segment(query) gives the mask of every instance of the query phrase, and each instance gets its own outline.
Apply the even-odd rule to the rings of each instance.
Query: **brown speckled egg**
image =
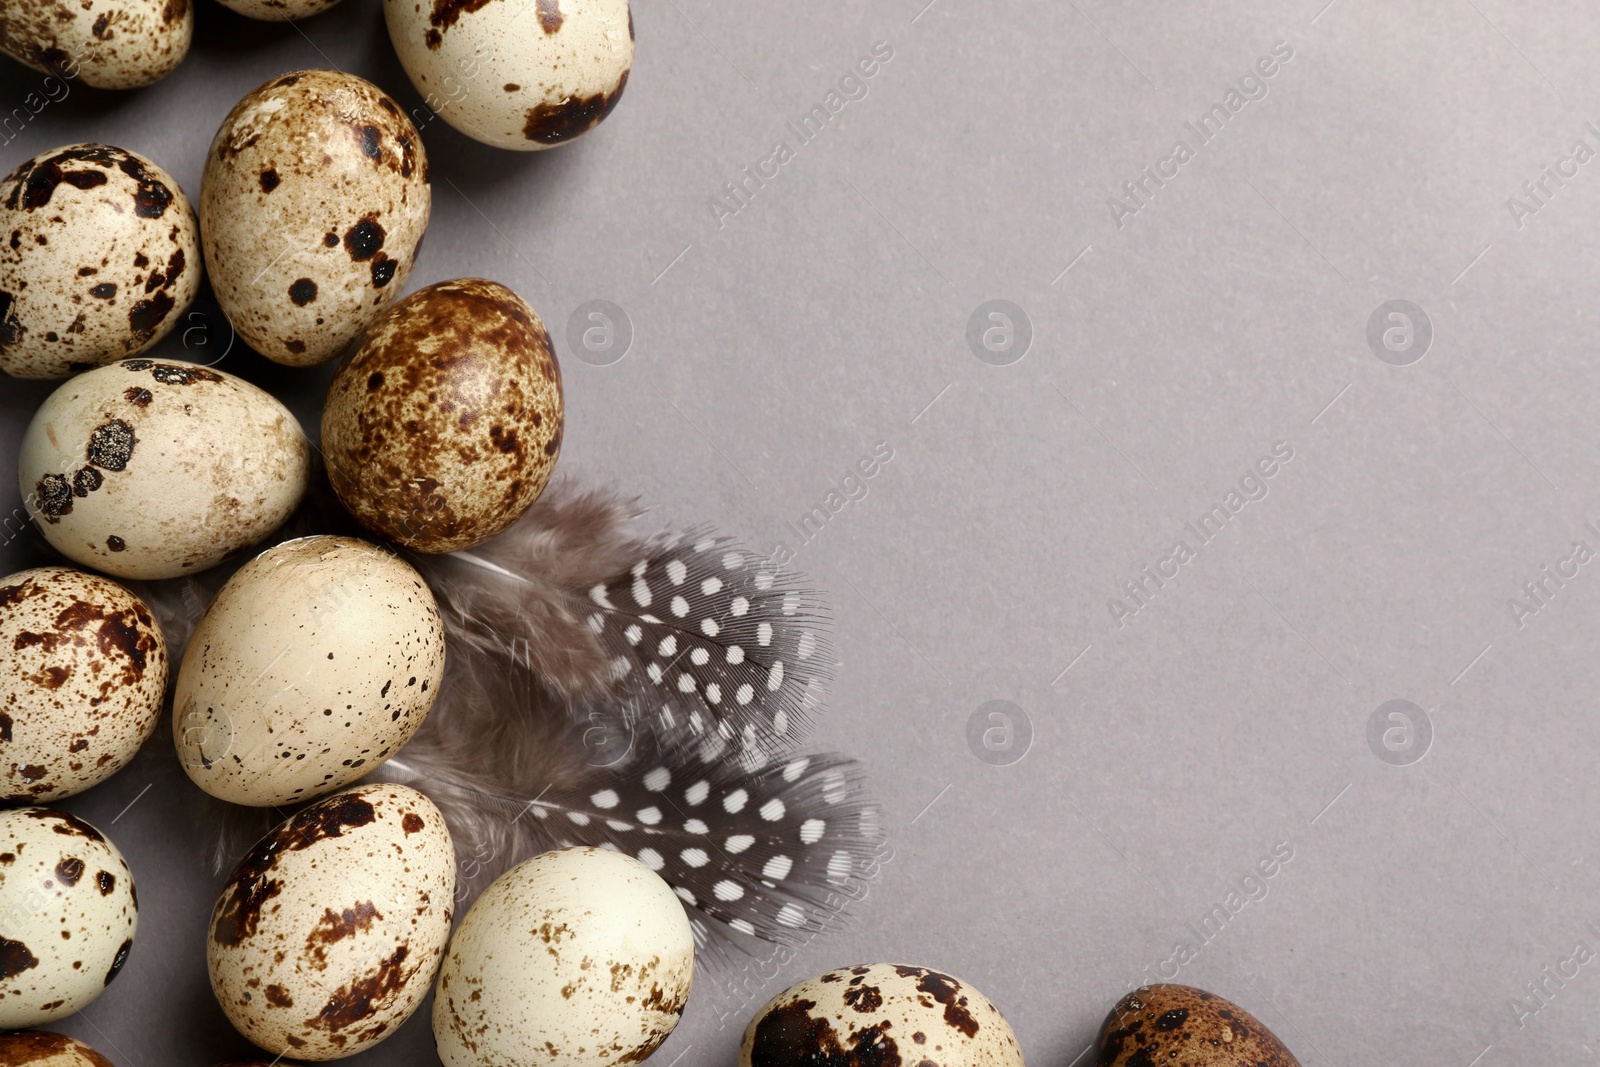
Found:
[[[194,212],[175,180],[149,159],[121,148],[91,143],[54,148],[21,164],[0,185],[0,370],[20,378],[58,378],[139,353],[167,335],[179,322],[198,291],[202,270]]]
[[[0,51],[34,69],[49,73],[26,105],[36,113],[48,100],[65,100],[73,78],[97,89],[129,89],[148,85],[170,74],[186,55],[192,41],[194,18],[190,0],[86,0],[47,2],[40,0],[0,0]]]
[[[212,987],[219,1004],[241,1034],[271,1053],[316,1061],[344,1057],[369,1049],[397,1030],[426,996],[449,937],[456,880],[456,856],[443,816],[423,794],[404,786],[384,783],[355,787],[305,807],[257,842],[236,867],[212,911],[207,958]]]
[[[1300,1067],[1297,1060],[1273,1033],[1249,1013],[1221,997],[1193,987],[1168,983],[1137,988],[1122,998],[1108,1015],[1099,1032],[1097,1063],[1109,1067],[1139,1067],[1144,1064],[1182,1063],[1188,1067],[1233,1067],[1237,1064],[1248,1064],[1252,1067]]]
[[[695,967],[693,933],[679,899],[663,880],[637,859],[602,848],[565,848],[538,855],[499,877],[474,903],[450,943],[440,975],[432,1014],[437,1053],[446,1067],[509,1067],[537,1062],[542,1067],[610,1067],[643,1062],[667,1039],[681,1018],[691,992]]]
[[[627,84],[634,57],[634,29],[628,0],[533,0],[492,4],[479,0],[384,0],[385,19],[398,57],[426,105],[468,136],[497,147],[527,151],[547,149],[571,142],[597,126],[615,109]]]
[[[46,808],[31,807],[0,811],[0,1030],[34,1027],[62,1018],[86,1007],[116,978],[128,958],[137,929],[137,900],[131,874],[118,849],[94,826],[68,813]]]
[[[283,542],[252,559],[224,585],[193,632],[183,655],[173,698],[173,734],[185,772],[207,793],[233,803],[267,807],[306,800],[345,786],[380,766],[420,728],[436,697],[445,662],[444,629],[432,593],[419,573],[391,551],[361,540],[322,535]]]
[[[31,1030],[0,1035],[0,1065],[25,1065],[29,1067],[113,1067],[112,1062],[93,1048],[68,1036],[46,1031]]]
[[[127,589],[105,578],[64,567],[43,567],[0,578],[0,672],[0,801],[50,801],[75,794],[109,777],[130,761],[154,730],[160,716],[169,666],[164,636],[145,604]]]
[[[511,290],[495,282],[468,278],[439,283],[409,295],[383,314],[332,381],[323,412],[322,442],[329,478],[338,497],[364,526],[419,552],[446,552],[467,548],[507,528],[535,502],[548,482],[560,451],[564,414],[560,372],[548,334],[536,313]]]
[[[200,196],[201,230],[207,268],[218,300],[242,340],[278,363],[299,366],[321,363],[339,355],[402,289],[428,222],[431,200],[427,161],[420,136],[397,102],[360,77],[329,70],[305,70],[275,78],[244,97],[223,121],[208,152]]]
[[[1024,1059],[1009,1023],[987,998],[955,977],[922,967],[888,964],[874,964],[838,969],[798,983],[765,1005],[746,1029],[740,1052],[740,1067],[804,1067],[819,1063],[933,1063],[946,1067],[1023,1067]]]
[[[311,452],[297,419],[275,397],[238,377],[192,364],[136,358],[88,371],[64,382],[39,408],[24,434],[18,458],[18,481],[25,508],[51,546],[74,561],[123,578],[167,578],[196,573],[265,538],[291,514],[306,490]]]

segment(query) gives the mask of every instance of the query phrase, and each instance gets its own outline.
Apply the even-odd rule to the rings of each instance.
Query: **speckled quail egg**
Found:
[[[1000,1012],[984,995],[954,977],[922,967],[888,964],[874,964],[838,969],[798,983],[766,1004],[746,1029],[740,1052],[740,1067],[797,1067],[819,1063],[935,1063],[945,1067],[1023,1067],[1024,1060],[1011,1027]]]
[[[0,648],[8,651],[0,663],[0,800],[50,801],[75,794],[109,777],[130,761],[155,728],[160,717],[168,671],[167,648],[161,631],[146,605],[130,591],[106,578],[54,565],[0,577]]]
[[[208,949],[209,974],[218,1002],[238,1030],[263,1049],[305,1060],[329,1060],[365,1051],[395,1031],[425,998],[449,937],[456,880],[456,859],[443,816],[423,794],[402,785],[379,783],[346,790],[302,809],[257,842],[236,867],[212,912]]]
[[[148,158],[124,149],[93,143],[54,148],[21,164],[0,185],[0,370],[20,378],[59,378],[141,352],[168,334],[181,319],[200,287],[201,264],[195,215],[176,181]]]
[[[1124,996],[1109,1013],[1099,1032],[1097,1062],[1108,1067],[1134,1067],[1155,1063],[1181,1063],[1191,1067],[1233,1067],[1238,1063],[1257,1067],[1299,1067],[1297,1060],[1273,1033],[1249,1013],[1221,997],[1190,986],[1161,984],[1139,988]]]
[[[0,1065],[27,1067],[113,1067],[112,1062],[93,1048],[68,1036],[46,1031],[29,1030],[0,1035]]]
[[[24,98],[24,106],[36,116],[49,102],[66,99],[73,78],[98,89],[129,89],[148,85],[171,73],[187,54],[193,35],[193,12],[190,0],[79,0],[75,3],[4,0],[0,4],[0,51],[36,70],[50,73],[38,90]]]
[[[334,376],[324,408],[322,426],[323,457],[335,492],[360,523],[392,540],[426,553],[465,549],[509,527],[536,501],[548,482],[560,451],[564,414],[560,371],[547,333],[537,314],[511,290],[495,282],[469,278],[439,283],[409,295],[389,309],[372,325],[359,348]]]
[[[247,563],[223,587],[192,634],[179,669],[173,702],[173,733],[185,772],[207,793],[230,802],[263,807],[301,801],[335,790],[371,772],[396,752],[422,724],[437,695],[445,660],[444,630],[434,598],[422,576],[391,551],[357,539],[320,535],[280,543]]]
[[[246,95],[225,118],[210,147],[202,180],[199,214],[206,264],[217,300],[242,339],[271,360],[298,367],[336,358],[402,289],[428,222],[431,200],[427,161],[420,136],[397,102],[360,77],[329,70],[306,70],[280,76]]]
[[[527,0],[523,2],[488,3],[483,0],[384,0],[385,19],[398,57],[427,107],[465,134],[492,146],[520,150],[541,150],[568,143],[594,128],[616,108],[626,86],[634,57],[634,31],[628,0]]]
[[[694,942],[689,922],[677,897],[662,879],[637,860],[603,848],[568,848],[538,855],[502,875],[472,905],[452,940],[441,969],[433,1010],[433,1026],[438,1053],[446,1067],[511,1067],[528,1062],[528,1048],[541,1048],[539,1062],[550,1067],[603,1067],[641,1062],[663,1043],[677,1025],[689,997],[694,971]]]
[[[95,827],[70,814],[46,808],[31,807],[0,811],[0,1030],[32,1027],[68,1016],[92,1002],[119,973],[130,953],[137,926],[137,901],[132,876],[118,849]]]
[[[270,394],[233,375],[192,364],[137,358],[86,372],[62,384],[41,406],[24,434],[17,463],[23,504],[51,545],[71,560],[123,578],[165,578],[196,573],[263,539],[288,517],[304,494],[310,470],[310,448],[295,417]]]
[[[305,19],[321,13],[335,6],[341,0],[218,0],[222,4],[240,15],[259,20],[276,21]]]

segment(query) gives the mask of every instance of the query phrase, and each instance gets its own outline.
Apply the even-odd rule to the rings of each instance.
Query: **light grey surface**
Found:
[[[1307,1063],[1592,1064],[1600,1051],[1600,962],[1564,963],[1600,947],[1598,838],[1600,561],[1584,567],[1520,625],[1508,601],[1581,542],[1600,553],[1600,455],[1594,449],[1600,161],[1589,162],[1519,225],[1506,201],[1583,142],[1600,152],[1600,81],[1593,5],[1492,0],[1174,3],[912,0],[796,5],[638,0],[638,64],[618,112],[581,144],[532,158],[500,153],[428,123],[435,215],[411,286],[469,273],[515,286],[562,336],[571,310],[594,298],[624,307],[636,333],[631,353],[607,368],[564,358],[569,417],[562,469],[639,493],[673,522],[710,522],[765,549],[785,540],[836,604],[842,664],[817,743],[867,759],[887,808],[894,857],[851,919],[779,968],[749,971],[751,1005],[706,984],[656,1063],[730,1065],[748,1012],[790,982],[838,964],[885,960],[940,966],[981,987],[1013,1020],[1031,1063],[1069,1067],[1128,984],[1172,971],[1173,948],[1277,845],[1293,855],[1180,971],[1179,980],[1220,991],[1258,1013]],[[211,1000],[203,968],[204,921],[217,884],[199,866],[195,794],[159,740],[126,772],[67,806],[111,830],[139,877],[143,926],[124,976],[66,1028],[125,1064],[202,1064],[245,1052]],[[76,89],[3,147],[5,167],[53,144],[97,138],[149,153],[196,194],[206,144],[233,100],[271,75],[335,63],[419,104],[391,54],[376,0],[354,0],[300,27],[253,25],[199,0],[199,39],[185,66],[164,84],[122,97]],[[1294,55],[1137,213],[1117,221],[1107,201],[1161,159],[1280,40]],[[969,315],[991,298],[1024,308],[1035,332],[1027,356],[1004,368],[981,363],[965,341]],[[968,717],[996,698],[1022,706],[1035,736],[1022,761],[995,767],[968,750]],[[1396,298],[1424,308],[1435,334],[1421,361],[1395,367],[1368,348],[1368,316]],[[1426,709],[1432,748],[1405,767],[1369,744],[1369,719],[1391,699]],[[895,55],[812,144],[787,129],[882,40]],[[1209,544],[1185,530],[1281,440],[1294,454]],[[789,531],[879,441],[895,458],[803,548]],[[326,371],[287,372],[235,353],[224,365],[272,386],[312,425]],[[1194,555],[1144,608],[1117,624],[1106,602],[1183,539]],[[795,158],[719,227],[710,199],[786,139]],[[47,387],[1,383],[0,469],[11,469],[22,426]],[[425,1011],[364,1063],[434,1063]],[[6,66],[0,102],[18,105],[38,76]],[[0,572],[28,563],[18,540],[0,551]]]

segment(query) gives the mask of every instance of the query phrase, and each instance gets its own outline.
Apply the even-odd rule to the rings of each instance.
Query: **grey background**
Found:
[[[837,964],[885,960],[933,965],[967,978],[1006,1010],[1032,1064],[1072,1065],[1121,991],[1156,974],[1201,917],[1281,842],[1294,856],[1179,975],[1256,1011],[1307,1063],[1590,1064],[1600,1056],[1600,961],[1587,963],[1520,1020],[1512,1002],[1582,945],[1600,952],[1596,688],[1600,688],[1600,563],[1590,563],[1520,626],[1507,601],[1581,541],[1600,553],[1596,359],[1600,161],[1589,163],[1520,227],[1506,203],[1600,120],[1599,14],[1581,0],[1232,0],[1226,3],[898,0],[719,5],[711,0],[637,0],[637,68],[617,113],[582,143],[531,158],[475,145],[436,120],[422,127],[435,178],[434,219],[410,286],[475,273],[515,286],[560,336],[584,300],[614,300],[633,321],[633,350],[607,368],[567,358],[566,473],[642,494],[667,522],[708,522],[768,550],[878,441],[895,450],[887,467],[797,557],[837,605],[838,682],[816,741],[871,763],[895,850],[867,897],[795,957],[704,983],[658,1064],[730,1064],[749,1012],[789,983]],[[207,1063],[246,1051],[211,1000],[203,969],[204,919],[217,885],[201,866],[197,797],[158,738],[132,768],[67,806],[109,829],[134,866],[145,910],[125,975],[66,1029],[125,1064]],[[47,146],[98,138],[149,153],[195,195],[211,132],[238,96],[286,69],[337,64],[419,104],[391,54],[377,0],[353,0],[301,26],[252,24],[199,0],[197,45],[175,77],[121,97],[76,87],[0,151],[7,168]],[[870,88],[720,229],[709,202],[881,40],[895,51]],[[1106,604],[1281,440],[1295,457],[1147,606],[1118,626]],[[1256,99],[1120,229],[1108,203],[1281,40],[1295,51]],[[971,311],[991,298],[1019,304],[1034,327],[1031,351],[1005,368],[981,363],[964,340]],[[1414,300],[1432,320],[1432,349],[1410,367],[1381,362],[1365,341],[1369,314],[1392,299]],[[968,716],[989,700],[1013,700],[1031,717],[1032,749],[1008,767],[980,761],[968,747]],[[1368,745],[1369,718],[1390,699],[1425,708],[1433,742],[1420,761],[1397,767]],[[275,389],[312,425],[328,370],[286,371],[236,351],[222,365]],[[12,469],[23,425],[49,386],[0,383],[0,470]],[[432,1064],[426,1010],[364,1063]],[[0,73],[0,104],[17,105],[40,77],[9,64]],[[0,549],[0,573],[34,561],[21,538]],[[194,359],[222,341],[190,335]]]

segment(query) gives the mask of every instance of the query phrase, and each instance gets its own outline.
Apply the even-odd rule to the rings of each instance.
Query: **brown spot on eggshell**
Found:
[[[580,136],[595,127],[609,115],[620,101],[628,81],[628,72],[624,70],[615,88],[609,92],[583,96],[575,96],[552,102],[543,102],[527,110],[523,131],[525,139],[547,146],[557,145]]]
[[[88,461],[98,467],[110,471],[121,471],[126,469],[138,440],[131,425],[120,419],[113,419],[95,428],[91,433],[86,451]]]
[[[83,860],[73,857],[68,857],[61,860],[55,868],[55,874],[57,881],[67,888],[74,887],[81,878],[84,868]]]
[[[104,979],[104,984],[108,986],[117,976],[125,965],[132,948],[132,939],[127,939],[120,946]]]
[[[560,9],[560,0],[537,0],[537,9],[538,17],[541,27],[547,35],[555,34],[561,27],[564,21],[564,17]]]
[[[0,937],[0,980],[9,979],[38,966],[39,961],[24,943],[18,940]]]

